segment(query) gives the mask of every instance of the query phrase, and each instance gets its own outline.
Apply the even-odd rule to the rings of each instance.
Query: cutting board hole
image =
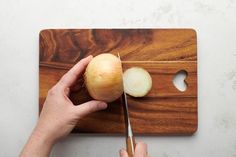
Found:
[[[176,88],[180,91],[183,92],[187,90],[187,84],[185,80],[188,74],[187,71],[183,70],[181,70],[177,72],[173,78],[173,83]]]

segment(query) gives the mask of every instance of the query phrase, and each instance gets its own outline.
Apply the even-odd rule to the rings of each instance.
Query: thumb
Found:
[[[107,108],[107,104],[105,102],[92,100],[92,101],[87,102],[77,106],[75,106],[77,115],[81,118],[87,115],[96,111],[103,110]]]
[[[138,142],[135,147],[135,152],[134,156],[137,157],[139,156],[148,157],[147,146],[147,144],[143,142]]]
[[[123,149],[122,149],[119,151],[120,157],[129,157],[127,151]]]

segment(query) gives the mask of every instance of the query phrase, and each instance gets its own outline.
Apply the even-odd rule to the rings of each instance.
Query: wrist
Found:
[[[22,157],[34,156],[37,157],[45,156],[49,156],[52,148],[55,142],[52,139],[48,138],[44,132],[42,132],[40,128],[36,126],[30,137],[20,155]]]
[[[48,147],[51,147],[56,143],[56,139],[52,138],[52,137],[53,136],[48,133],[50,132],[45,129],[42,128],[44,127],[39,127],[41,126],[37,125],[34,130],[32,134],[32,138],[34,138],[44,145]]]

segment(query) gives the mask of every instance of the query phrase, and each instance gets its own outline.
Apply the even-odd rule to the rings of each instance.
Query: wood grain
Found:
[[[196,48],[196,31],[189,29],[120,29],[59,29],[54,30],[44,30],[40,32],[40,61],[60,62],[65,63],[71,63],[73,64],[77,62],[81,59],[89,55],[93,55],[95,56],[101,53],[111,53],[117,55],[117,53],[120,53],[121,59],[124,61],[190,61],[196,61],[197,57]]]
[[[40,104],[40,110],[47,94],[47,91],[59,80],[61,76],[79,60],[91,54],[96,55],[105,52],[115,54],[119,53],[123,62],[124,69],[134,66],[142,67],[149,71],[153,80],[153,85],[152,89],[147,96],[141,99],[137,98],[128,97],[130,117],[133,128],[134,134],[179,134],[183,135],[195,133],[197,126],[197,60],[196,37],[196,31],[189,29],[122,29],[116,30],[98,29],[92,30],[84,29],[74,30],[44,30],[40,32]],[[107,110],[94,113],[80,121],[73,132],[88,133],[124,133],[124,128],[123,111],[120,104],[120,99],[109,105]],[[79,79],[77,84],[76,91],[72,92],[70,98],[76,105],[87,101],[91,99],[83,84],[83,79]],[[188,87],[185,92],[181,92],[176,89],[172,82],[174,75],[181,70],[185,70],[188,74],[186,80]]]

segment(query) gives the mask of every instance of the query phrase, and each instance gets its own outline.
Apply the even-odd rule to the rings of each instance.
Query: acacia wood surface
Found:
[[[105,53],[120,54],[124,68],[125,69],[136,66],[145,68],[151,74],[153,82],[153,86],[148,95],[143,98],[136,98],[128,97],[130,117],[134,133],[146,135],[155,134],[176,134],[185,135],[194,133],[197,128],[197,53],[196,31],[190,29],[114,29],[54,29],[49,30],[44,30],[40,32],[40,89],[39,104],[41,109],[48,91],[60,78],[65,72],[81,59],[91,54],[95,56],[101,53]],[[79,122],[74,131],[78,133],[102,133],[111,134],[124,132],[124,123],[122,106],[120,104],[120,100],[111,103],[106,110],[91,114]],[[83,79],[79,79],[74,91],[71,94],[70,98],[76,105],[87,101],[91,99],[86,89],[83,84]],[[185,70],[188,74],[186,81],[188,86],[186,91],[182,92],[177,89],[172,82],[174,75],[181,70]]]

